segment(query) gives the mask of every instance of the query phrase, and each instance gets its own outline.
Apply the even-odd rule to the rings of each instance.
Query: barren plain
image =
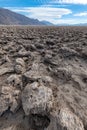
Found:
[[[50,27],[30,26],[32,27],[26,26],[0,26],[0,130],[87,130],[87,27]]]

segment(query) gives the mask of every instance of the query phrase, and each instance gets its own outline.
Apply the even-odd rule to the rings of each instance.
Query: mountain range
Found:
[[[0,25],[46,25],[46,23],[45,22],[41,22],[37,19],[32,19],[20,14],[14,12],[7,9],[1,8],[0,9]]]

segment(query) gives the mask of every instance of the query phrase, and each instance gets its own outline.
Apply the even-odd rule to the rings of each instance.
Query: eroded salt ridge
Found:
[[[24,26],[16,27],[11,27],[5,26],[7,27],[0,27],[0,130],[87,130],[87,97],[87,50],[87,29],[84,27],[62,27],[58,28],[52,27],[22,27]]]

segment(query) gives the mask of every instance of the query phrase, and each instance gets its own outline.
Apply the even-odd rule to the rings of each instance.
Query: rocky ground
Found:
[[[0,130],[87,130],[87,27],[39,27],[17,26],[1,26],[0,29]]]

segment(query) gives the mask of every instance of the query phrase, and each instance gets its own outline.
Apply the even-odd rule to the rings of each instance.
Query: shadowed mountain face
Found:
[[[3,25],[45,25],[45,23],[41,22],[40,21],[36,19],[32,19],[27,17],[20,14],[18,14],[7,9],[0,8],[0,24]]]
[[[48,21],[43,20],[42,22],[47,25],[49,26],[53,26],[54,24]]]

